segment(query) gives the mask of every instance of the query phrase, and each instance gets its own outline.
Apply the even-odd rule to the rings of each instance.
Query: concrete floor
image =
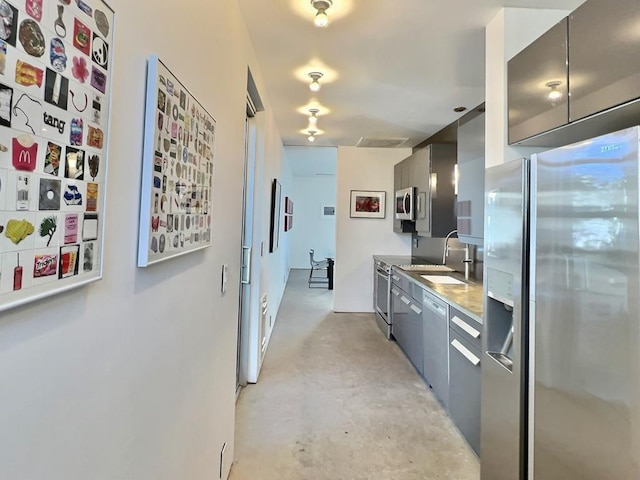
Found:
[[[237,403],[235,457],[230,480],[384,480],[479,480],[479,462],[421,378],[394,342],[388,342],[376,325],[373,314],[332,314],[332,292],[325,289],[308,289],[306,282],[308,271],[292,270],[259,382],[244,389]]]

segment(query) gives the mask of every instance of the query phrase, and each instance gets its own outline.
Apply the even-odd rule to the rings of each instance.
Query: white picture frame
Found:
[[[350,218],[365,218],[384,219],[386,214],[386,192],[382,191],[351,190],[350,209]]]
[[[12,12],[5,20],[6,39],[0,42],[1,61],[0,96],[6,101],[11,96],[11,103],[0,108],[0,312],[99,281],[103,275],[104,227],[108,158],[115,16],[113,9],[102,0],[87,0],[83,2],[5,2]],[[18,35],[19,25],[28,25],[32,34],[27,42]]]
[[[213,228],[212,209],[216,124],[215,120],[182,83],[157,56],[151,56],[148,61],[146,102],[138,254],[138,267],[144,267],[199,250],[210,247]]]

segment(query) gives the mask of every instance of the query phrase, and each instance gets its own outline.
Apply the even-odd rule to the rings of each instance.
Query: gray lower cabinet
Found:
[[[477,455],[480,455],[481,380],[480,351],[473,346],[458,330],[450,328],[449,351],[450,373],[449,408],[450,416],[458,428]]]
[[[449,401],[449,374],[448,333],[448,305],[426,291],[423,291],[423,319],[424,329],[423,334],[424,356],[424,375],[425,379],[432,389],[435,395],[447,409]]]
[[[392,309],[393,313],[392,322],[392,334],[398,344],[421,375],[423,374],[423,346],[422,341],[423,335],[422,306],[413,300],[410,294],[400,288],[397,284],[393,284],[391,289]]]

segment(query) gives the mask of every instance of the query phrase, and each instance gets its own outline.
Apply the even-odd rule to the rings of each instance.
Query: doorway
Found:
[[[247,94],[247,106],[245,126],[244,171],[243,194],[243,213],[242,230],[240,291],[238,322],[237,360],[236,365],[236,394],[238,395],[241,388],[247,385],[250,341],[249,335],[252,315],[251,310],[252,289],[255,283],[252,278],[253,231],[254,219],[255,173],[256,141],[256,126],[255,122],[256,108],[250,96]]]

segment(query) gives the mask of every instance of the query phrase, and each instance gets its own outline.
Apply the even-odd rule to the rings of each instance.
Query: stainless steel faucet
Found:
[[[447,234],[445,241],[443,255],[442,264],[445,265],[446,263],[446,257],[449,255],[449,251],[448,242],[452,235],[458,233],[457,229],[453,230]]]
[[[470,267],[473,262],[473,260],[470,255],[469,245],[466,242],[463,249],[465,253],[463,262],[464,264],[464,269],[465,279],[468,280],[470,272]],[[443,255],[442,264],[446,266],[446,259],[449,254],[450,249],[448,243],[449,240],[453,234],[458,234],[458,230],[453,230],[447,234],[445,241]]]

